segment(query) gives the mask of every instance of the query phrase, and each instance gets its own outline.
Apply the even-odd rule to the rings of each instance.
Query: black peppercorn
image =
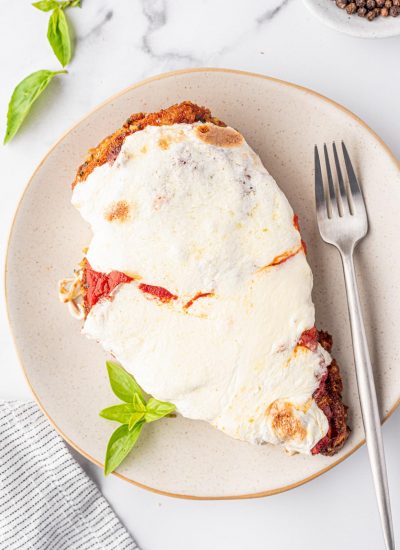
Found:
[[[386,17],[390,16],[395,17],[400,16],[400,0],[335,0],[336,5],[341,9],[345,9],[348,14],[351,15],[356,14],[361,17],[365,17],[370,21],[372,21],[379,16]]]
[[[349,15],[351,15],[353,14],[357,11],[357,7],[355,3],[356,2],[352,2],[346,6],[346,10]]]

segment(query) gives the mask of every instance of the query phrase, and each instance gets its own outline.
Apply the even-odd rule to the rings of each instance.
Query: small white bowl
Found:
[[[318,18],[327,25],[336,30],[347,34],[363,38],[382,38],[400,35],[400,16],[396,17],[389,16],[385,18],[381,16],[370,22],[365,18],[360,17],[356,14],[352,15],[348,15],[345,9],[339,9],[334,0],[302,0],[308,9]]]

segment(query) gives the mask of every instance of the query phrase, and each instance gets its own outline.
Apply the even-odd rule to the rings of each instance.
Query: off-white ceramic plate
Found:
[[[123,478],[152,490],[185,497],[206,498],[235,498],[273,494],[296,486],[322,473],[362,445],[363,434],[356,388],[349,329],[340,260],[335,250],[322,242],[318,236],[314,216],[313,183],[313,146],[327,141],[345,139],[364,189],[370,215],[371,229],[356,257],[362,300],[379,395],[382,417],[388,415],[397,405],[400,393],[400,370],[397,366],[400,354],[398,292],[400,276],[400,216],[400,166],[383,142],[356,117],[336,104],[308,90],[263,76],[226,70],[199,69],[162,75],[135,85],[109,100],[82,120],[51,149],[30,180],[17,211],[10,238],[6,274],[9,316],[21,362],[35,397],[56,428],[70,444],[95,463],[102,464],[107,441],[115,425],[98,417],[98,411],[117,401],[110,390],[104,365],[105,355],[97,344],[81,336],[79,324],[58,301],[56,289],[58,280],[69,273],[81,258],[81,251],[90,239],[89,229],[70,203],[70,183],[87,150],[120,125],[131,113],[156,110],[185,99],[209,106],[216,115],[242,132],[281,186],[299,216],[315,278],[314,296],[318,315],[318,325],[334,334],[334,353],[342,368],[345,387],[344,399],[350,407],[351,436],[342,452],[333,458],[284,455],[282,449],[267,445],[258,447],[233,440],[205,423],[176,418],[149,425],[134,451],[118,471]]]
[[[308,9],[325,24],[340,32],[362,38],[385,38],[400,35],[400,17],[379,17],[371,22],[357,15],[348,15],[346,11],[338,8],[333,0],[303,0]]]

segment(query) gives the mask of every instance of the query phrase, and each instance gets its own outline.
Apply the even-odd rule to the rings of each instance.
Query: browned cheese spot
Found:
[[[222,127],[211,124],[204,124],[197,127],[196,130],[197,137],[208,144],[220,147],[235,147],[240,145],[243,141],[243,136],[238,132],[232,128],[228,127]]]
[[[140,151],[142,154],[146,154],[148,150],[147,146],[145,144],[140,150]]]
[[[294,414],[291,405],[287,403],[282,406],[278,406],[275,402],[267,409],[267,413],[272,417],[272,428],[280,439],[284,441],[292,439],[303,440],[306,436],[306,430],[299,419]]]
[[[304,414],[308,414],[307,413],[311,407],[314,399],[310,398],[304,404],[294,407],[298,410],[304,413]]]
[[[167,150],[170,146],[171,144],[175,143],[179,143],[185,140],[185,136],[181,129],[179,132],[171,134],[171,133],[167,134],[163,136],[158,140],[158,144],[161,149],[163,150]]]
[[[169,148],[170,143],[170,139],[166,138],[167,137],[163,137],[159,139],[158,144],[161,149],[166,150]]]
[[[129,205],[127,202],[122,200],[114,203],[110,205],[110,206],[106,211],[104,216],[107,221],[111,223],[112,222],[118,222],[123,223],[128,219],[130,211]]]

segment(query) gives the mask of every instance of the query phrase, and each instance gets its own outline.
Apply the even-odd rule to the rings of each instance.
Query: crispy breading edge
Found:
[[[327,456],[332,456],[338,452],[344,445],[350,434],[350,429],[347,424],[347,413],[348,407],[343,403],[342,394],[343,385],[340,369],[334,358],[328,368],[327,374],[325,379],[316,391],[313,396],[318,406],[328,418],[330,428],[327,435],[318,442],[315,449],[315,454],[321,454]],[[322,331],[318,331],[318,340],[321,346],[330,353],[332,348],[332,337],[326,332]]]
[[[72,184],[73,189],[77,183],[85,181],[92,171],[97,167],[107,163],[113,163],[120,152],[123,143],[127,136],[143,129],[147,126],[157,126],[177,124],[183,123],[190,124],[197,122],[210,122],[219,126],[226,126],[226,124],[217,118],[213,117],[209,109],[195,104],[189,101],[185,101],[157,112],[149,113],[139,113],[131,115],[122,127],[118,129],[112,134],[103,139],[95,148],[89,150],[88,154],[83,164],[79,167],[75,178]]]

